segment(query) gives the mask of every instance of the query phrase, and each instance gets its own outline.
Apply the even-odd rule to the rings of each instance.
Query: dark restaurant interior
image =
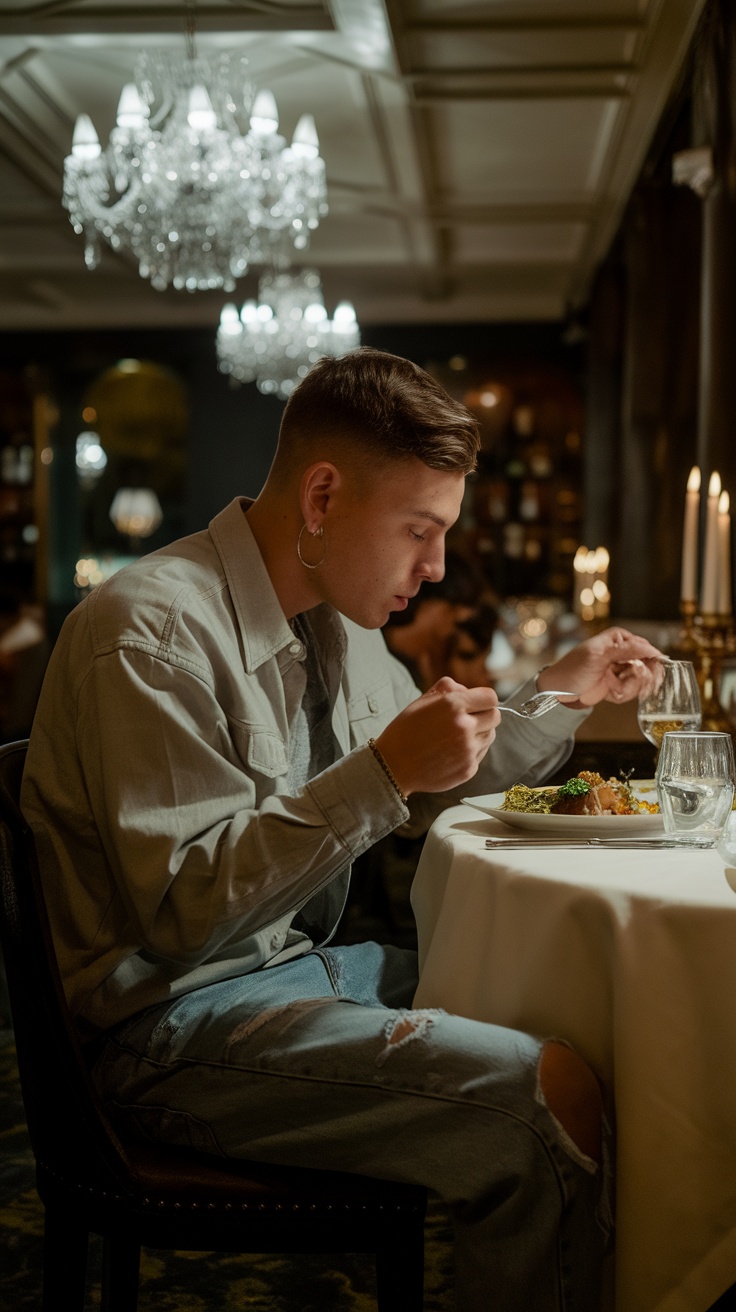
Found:
[[[481,450],[446,541],[447,571],[385,625],[384,638],[423,694],[444,676],[507,696],[581,643],[616,625],[696,670],[701,730],[736,736],[736,661],[729,495],[736,494],[736,11],[731,0],[173,0],[5,0],[0,6],[0,745],[28,738],[48,661],[67,617],[99,587],[146,554],[204,529],[235,496],[257,497],[271,468],[285,402],[319,356],[367,346],[417,363],[477,420]],[[689,1109],[687,1166],[681,1168],[664,1128],[652,1151],[671,1159],[698,1223],[670,1262],[667,1176],[646,1196],[633,1163],[645,1136],[627,1125],[630,1092],[625,1028],[638,1007],[620,981],[635,949],[622,940],[636,893],[610,891],[617,920],[579,952],[607,959],[605,1027],[615,1059],[583,1051],[613,1101],[621,1148],[615,1258],[609,1254],[602,1307],[615,1312],[706,1312],[736,1307],[736,1119]],[[361,1312],[376,1301],[372,1251],[252,1247],[142,1243],[138,1308]],[[44,1220],[15,1051],[12,996],[0,994],[1,1303],[10,1309],[42,1307],[63,1305],[43,1270]],[[199,62],[194,87],[212,77],[201,115],[205,132],[218,115],[242,145],[249,123],[268,180],[285,194],[257,193],[253,161],[213,192],[203,260],[192,196],[141,137],[156,128],[160,145],[185,61]],[[376,943],[420,951],[432,968],[414,874],[432,858],[421,834],[392,831],[355,859],[349,895],[333,944]],[[552,788],[583,772],[653,782],[662,740],[645,736],[636,699],[599,701],[577,727],[571,753],[544,782]],[[700,1031],[700,1014],[678,1030],[663,1003],[648,1032],[669,1035],[658,1058],[690,1088],[710,1082],[718,1039]],[[423,1307],[431,1312],[454,1308],[450,1214],[430,1195],[424,1240]],[[736,887],[736,834],[732,860],[707,853],[720,889],[691,908],[720,942]],[[136,1307],[116,1290],[107,1247],[93,1232],[82,1309]],[[690,962],[673,964],[672,1008],[689,1017]],[[495,890],[499,958],[521,954]],[[541,1033],[547,1016],[510,1010],[484,1018]],[[659,1214],[661,1228],[637,1239],[624,1211],[639,1188],[629,1216]],[[711,985],[727,1007],[729,979],[714,946]],[[671,1233],[689,1233],[688,1203],[677,1199]],[[378,1306],[398,1308],[402,1285],[387,1294],[385,1272]],[[487,819],[467,808],[463,821],[477,840]],[[663,1126],[667,1096],[658,1088],[650,1115]],[[305,193],[291,216],[284,217],[291,185]],[[676,908],[691,905],[684,864]],[[725,1104],[736,1056],[720,1070]],[[667,900],[653,888],[646,924]],[[248,247],[235,245],[249,203]],[[142,157],[123,159],[125,131]],[[710,1214],[697,1200],[717,1190]],[[667,973],[664,954],[646,968]]]

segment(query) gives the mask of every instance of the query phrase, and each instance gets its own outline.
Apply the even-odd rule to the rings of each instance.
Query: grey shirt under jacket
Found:
[[[490,793],[519,780],[538,783],[566,759],[581,714],[561,707],[535,723],[503,716],[494,743],[472,782],[452,793],[411,797],[411,815],[367,744],[419,693],[404,667],[389,654],[380,631],[363,630],[322,604],[307,617],[328,693],[339,759],[303,785],[289,792],[291,753],[305,690],[305,646],[285,618],[244,513],[249,503],[236,498],[203,531],[147,556],[99,586],[68,617],[51,658],[32,732],[21,802],[38,843],[52,929],[64,986],[83,1035],[91,1037],[137,1011],[208,983],[279,963],[308,949],[311,938],[291,926],[296,916],[324,941],[334,932],[346,895],[351,860],[401,824],[420,834],[441,809],[468,792]],[[509,702],[521,701],[531,691],[526,684]]]

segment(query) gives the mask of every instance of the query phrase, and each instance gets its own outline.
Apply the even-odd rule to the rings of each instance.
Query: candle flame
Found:
[[[723,491],[719,497],[718,506],[719,514],[728,514],[730,507],[730,500],[728,491]]]
[[[700,490],[701,484],[701,473],[699,467],[695,466],[691,470],[687,482],[687,491],[691,491],[696,492]]]
[[[718,472],[714,471],[710,476],[708,492],[708,496],[717,498],[721,492],[721,480]]]

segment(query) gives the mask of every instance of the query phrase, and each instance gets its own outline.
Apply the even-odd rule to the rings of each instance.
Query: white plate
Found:
[[[509,811],[503,810],[504,793],[462,798],[467,804],[512,828],[559,836],[612,836],[663,832],[662,814],[643,813],[636,815],[573,816],[560,814],[541,814]],[[656,801],[656,789],[653,780],[632,780],[632,787],[637,797],[651,802]]]

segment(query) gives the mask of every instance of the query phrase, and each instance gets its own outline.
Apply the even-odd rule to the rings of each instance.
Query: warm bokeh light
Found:
[[[546,621],[542,618],[538,616],[532,616],[519,626],[519,630],[522,637],[528,638],[541,637],[547,630],[548,626]]]
[[[95,558],[81,558],[76,563],[74,581],[76,586],[80,588],[91,588],[103,581],[103,575],[100,569],[98,560]]]

